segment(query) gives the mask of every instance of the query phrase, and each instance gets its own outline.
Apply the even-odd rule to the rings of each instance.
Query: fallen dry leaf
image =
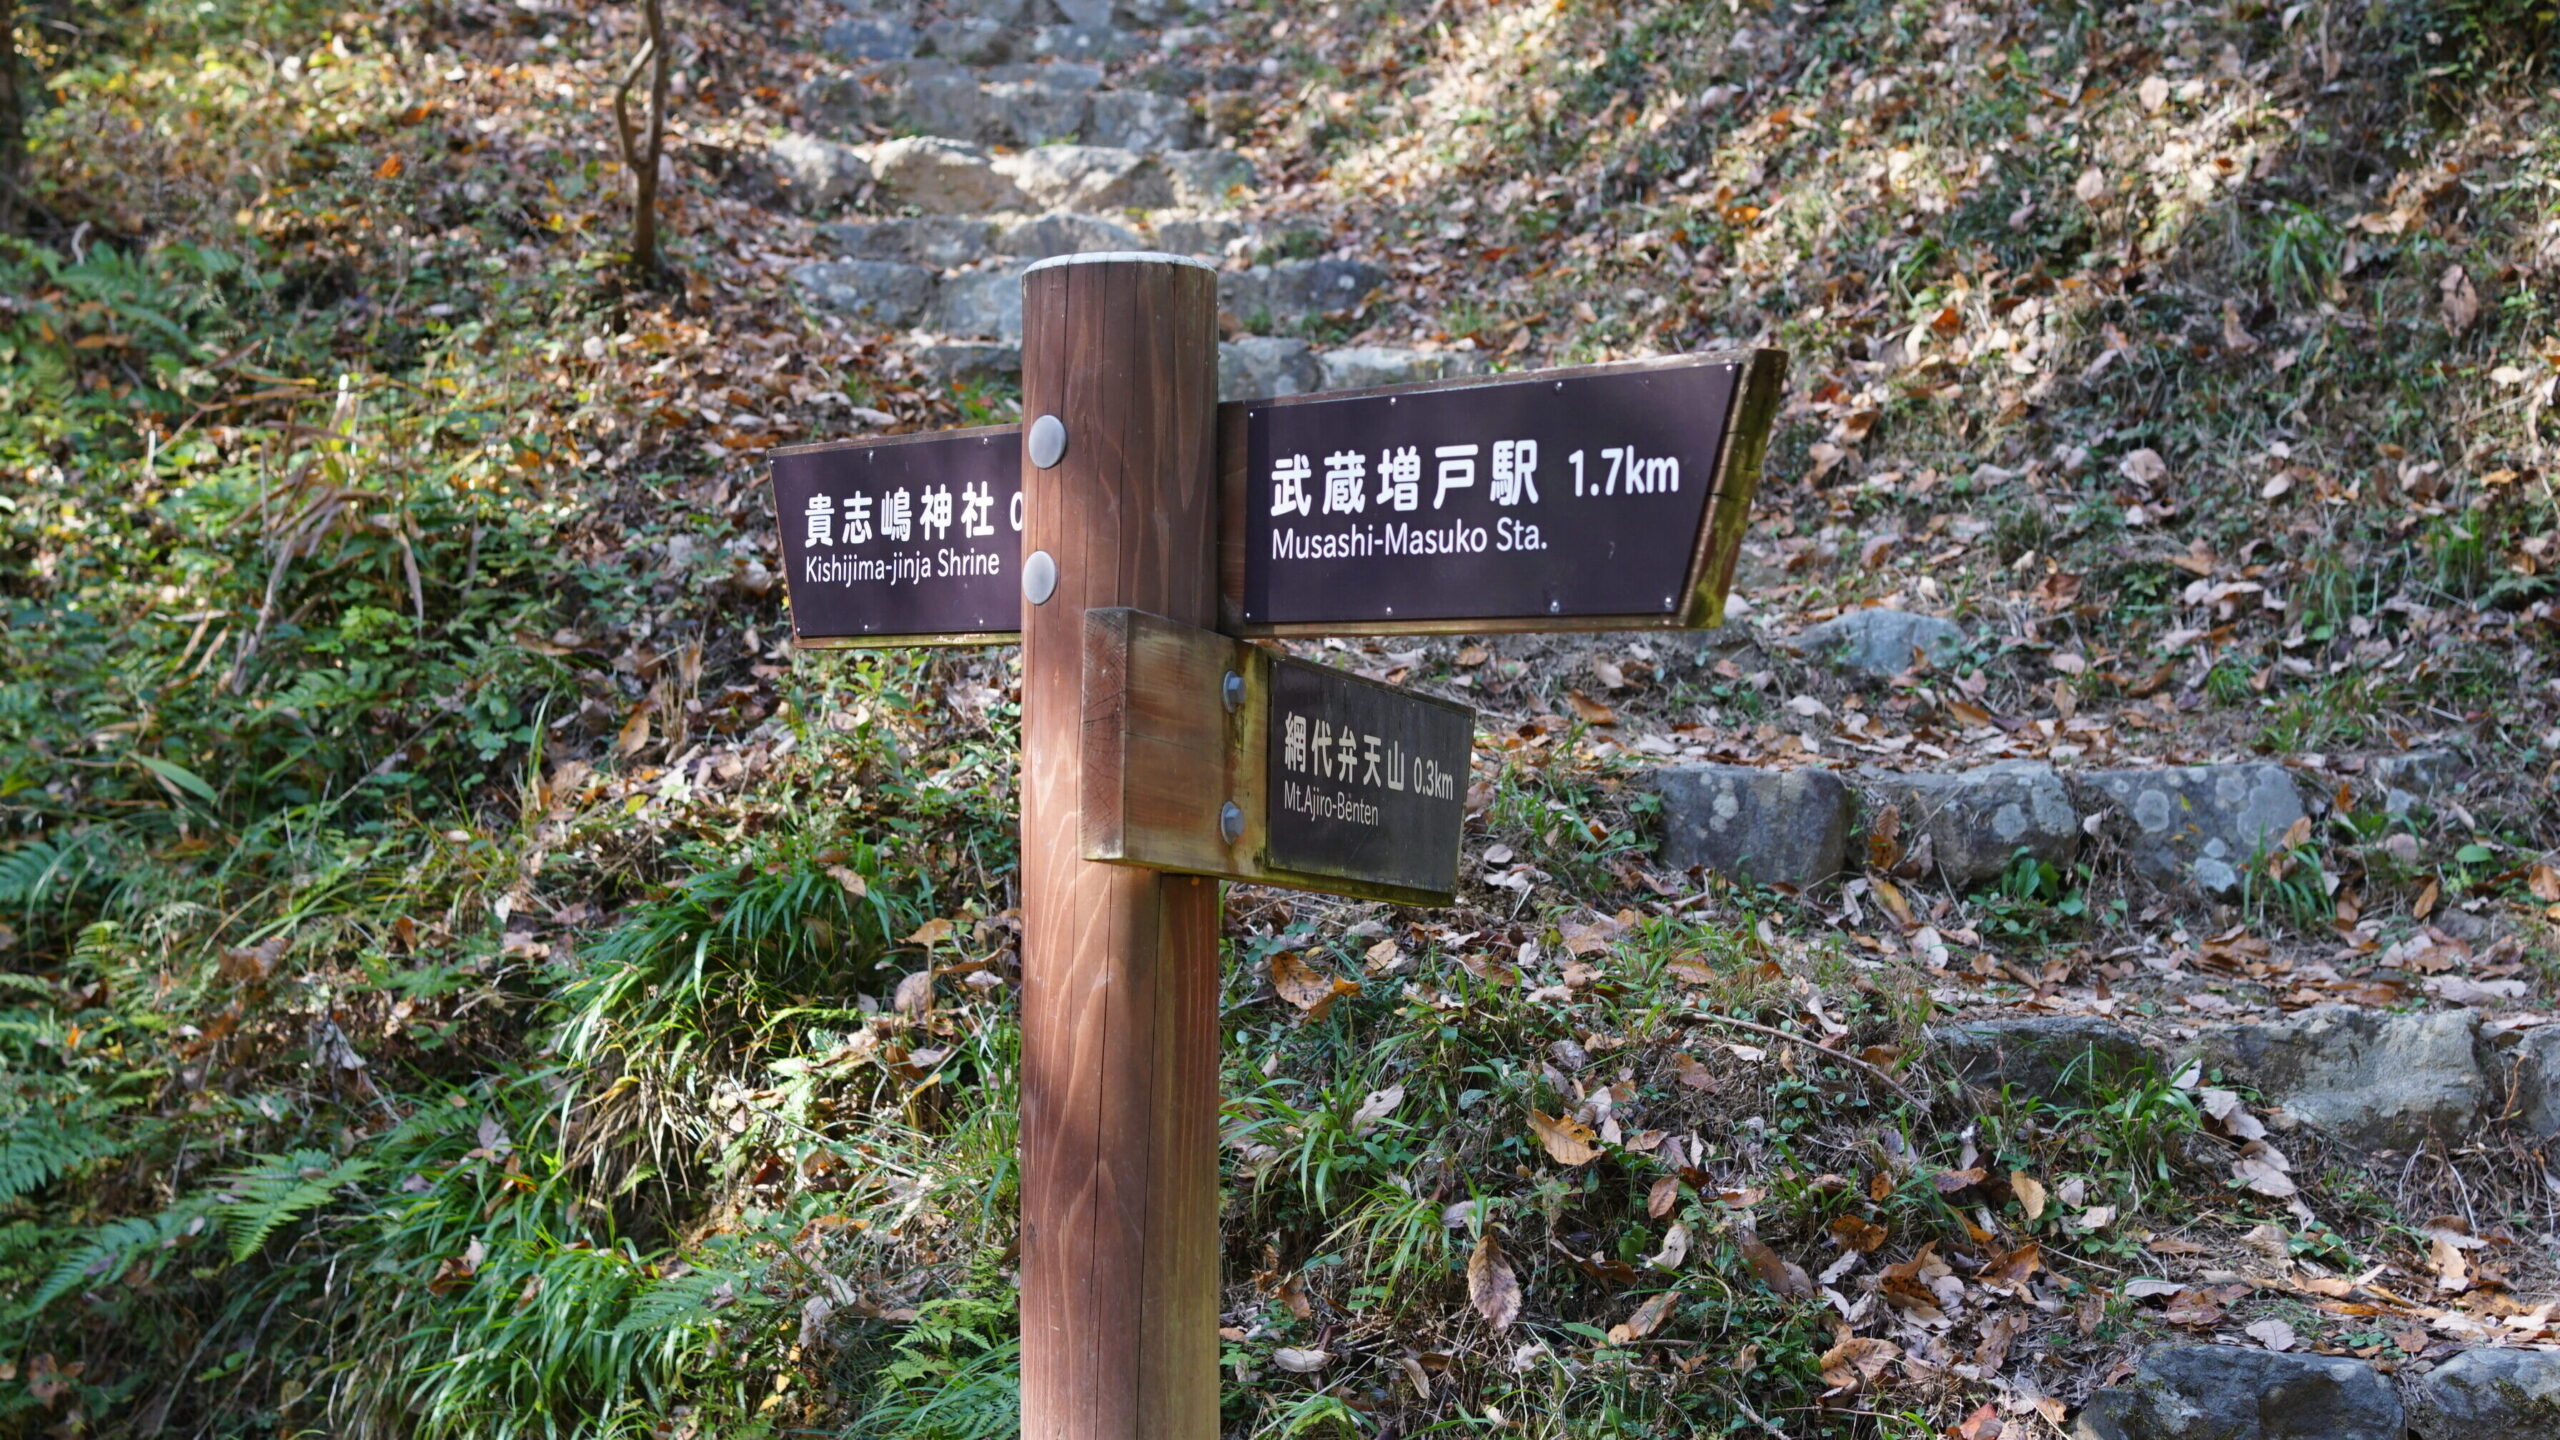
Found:
[[[1597,726],[1611,726],[1618,723],[1618,716],[1610,707],[1592,699],[1579,690],[1572,690],[1567,697],[1569,704],[1579,718],[1586,724]]]
[[[2256,1339],[2268,1350],[2280,1352],[2290,1350],[2298,1343],[2296,1334],[2290,1325],[2281,1319],[2269,1318],[2245,1326],[2245,1333]]]
[[[1650,1218],[1659,1219],[1668,1214],[1677,1206],[1680,1197],[1681,1181],[1677,1175],[1665,1175],[1658,1178],[1650,1188],[1647,1207]]]
[[[1877,1380],[1903,1352],[1892,1342],[1870,1337],[1851,1337],[1842,1340],[1825,1353],[1820,1362],[1821,1379],[1834,1390],[1851,1391],[1863,1388]]]
[[[1666,1233],[1661,1249],[1646,1261],[1653,1268],[1664,1270],[1677,1270],[1683,1266],[1691,1241],[1691,1235],[1685,1223],[1675,1222]]]
[[[2041,1219],[2047,1204],[2047,1190],[2041,1182],[2021,1172],[2012,1171],[2010,1178],[2010,1186],[2030,1224]]]
[[[1310,1021],[1320,1019],[1334,1001],[1343,995],[1359,993],[1359,982],[1324,975],[1306,964],[1296,952],[1278,952],[1269,959],[1269,974],[1274,990],[1285,1001],[1295,1007]]]
[[[1677,1291],[1664,1291],[1645,1301],[1625,1322],[1612,1326],[1607,1334],[1611,1345],[1624,1345],[1651,1335],[1662,1323],[1678,1298]]]
[[[1599,1155],[1599,1149],[1592,1143],[1596,1136],[1590,1128],[1568,1117],[1550,1117],[1533,1108],[1530,1112],[1530,1126],[1550,1156],[1559,1163],[1569,1167],[1577,1167],[1588,1163]]]
[[[1736,1245],[1761,1280],[1774,1292],[1792,1298],[1811,1299],[1816,1292],[1809,1275],[1799,1266],[1778,1255],[1749,1228],[1737,1228]]]
[[[1281,1347],[1273,1352],[1273,1363],[1281,1369],[1294,1373],[1312,1373],[1323,1368],[1331,1358],[1329,1353],[1321,1350]]]
[[[1467,1272],[1470,1303],[1496,1332],[1506,1331],[1516,1320],[1521,1309],[1522,1295],[1516,1278],[1492,1233],[1488,1231],[1480,1239],[1468,1262]]]
[[[1365,1134],[1379,1122],[1401,1105],[1406,1093],[1401,1083],[1370,1093],[1352,1116],[1351,1129],[1355,1135]]]
[[[1836,1241],[1845,1249],[1863,1253],[1871,1253],[1882,1246],[1889,1236],[1888,1228],[1855,1216],[1844,1215],[1832,1220],[1829,1230]]]

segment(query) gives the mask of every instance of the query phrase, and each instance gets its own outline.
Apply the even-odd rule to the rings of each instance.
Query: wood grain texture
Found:
[[[1268,852],[1272,652],[1263,647],[1131,609],[1096,609],[1088,612],[1084,702],[1085,749],[1081,796],[1084,854],[1087,859],[1227,880],[1425,906],[1452,904],[1452,892],[1294,870],[1274,863]],[[1244,702],[1229,713],[1222,699],[1222,678],[1232,670],[1244,680]],[[1238,806],[1243,824],[1232,842],[1221,832],[1220,811],[1230,801]]]
[[[1187,263],[1117,259],[1036,269],[1025,275],[1024,415],[1058,414],[1069,432],[1063,461],[1047,472],[1025,463],[1026,553],[1046,549],[1059,563],[1058,589],[1024,616],[1022,1224],[1023,1434],[1033,1440],[1211,1440],[1217,1433],[1216,1013],[1219,884],[1082,858],[1083,675],[1087,610],[1130,605],[1197,626],[1214,622],[1215,274]]]

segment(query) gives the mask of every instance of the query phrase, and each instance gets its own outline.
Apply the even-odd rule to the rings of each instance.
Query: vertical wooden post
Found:
[[[1036,577],[1042,553],[1055,562],[1054,591],[1023,608],[1023,750],[1022,1397],[1025,1440],[1215,1440],[1218,1419],[1217,1034],[1219,882],[1084,861],[1080,827],[1085,611],[1129,606],[1202,628],[1216,623],[1216,272],[1177,256],[1113,254],[1044,261],[1024,273],[1025,576]],[[1043,469],[1042,416],[1064,422],[1064,455]]]

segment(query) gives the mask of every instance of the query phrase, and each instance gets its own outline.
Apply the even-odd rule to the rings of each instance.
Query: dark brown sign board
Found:
[[[1021,599],[1021,426],[1007,425],[778,449],[772,455],[772,475],[795,643],[808,648],[1003,642],[1019,639]]]
[[[1785,369],[1782,351],[1742,350],[1463,380],[1250,401],[1221,406],[1222,629],[1245,636],[1693,627],[1718,624]]]
[[[1084,858],[1240,881],[1419,904],[1448,904],[1455,895],[1474,722],[1470,707],[1273,654],[1271,650],[1125,608],[1087,613],[1084,694]],[[1231,704],[1227,675],[1237,676]]]

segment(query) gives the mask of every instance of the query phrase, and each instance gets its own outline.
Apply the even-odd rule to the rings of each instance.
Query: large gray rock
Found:
[[[2360,1360],[2200,1344],[2160,1349],[2147,1353],[2126,1386],[2097,1392],[2083,1409],[2072,1433],[2076,1440],[2403,1440],[2405,1409],[2388,1381]]]
[[[1934,665],[1950,662],[1966,643],[1963,628],[1943,618],[1884,608],[1866,608],[1851,611],[1797,633],[1790,647],[1853,679],[1870,683],[1883,683],[1914,667],[1916,652]]]
[[[2524,1033],[2501,1062],[2511,1084],[2507,1113],[2528,1139],[2539,1142],[2560,1134],[2560,1025],[2546,1025]]]
[[[946,215],[922,215],[871,221],[846,221],[819,226],[819,235],[847,259],[891,260],[949,270],[985,259],[997,245],[997,226],[983,219]]]
[[[1481,352],[1445,350],[1432,351],[1370,346],[1328,350],[1320,356],[1325,389],[1346,389],[1470,377],[1486,373],[1488,360]]]
[[[1089,87],[1077,83],[1078,78],[1060,78],[1040,73],[1026,78],[993,81],[985,86],[988,116],[983,137],[992,143],[1038,147],[1080,137],[1088,124]]]
[[[1000,63],[1010,58],[1015,31],[1005,21],[983,16],[950,16],[928,23],[922,31],[923,48],[935,55],[968,65],[986,65]]]
[[[1019,374],[1021,366],[1020,348],[1016,345],[992,342],[948,341],[921,346],[915,353],[926,369],[947,379],[987,379]]]
[[[1049,0],[1061,18],[1071,24],[1100,28],[1109,27],[1113,24],[1116,0]]]
[[[1930,1027],[1926,1035],[1965,1082],[1996,1092],[2005,1090],[2047,1101],[2083,1102],[2151,1065],[2153,1059],[2137,1037],[2116,1023],[2094,1016],[2025,1016],[1958,1020]]]
[[[1188,104],[1178,97],[1137,90],[1102,91],[1091,95],[1086,138],[1092,143],[1141,151],[1166,151],[1191,149],[1196,143],[1196,127]]]
[[[943,0],[942,9],[947,14],[969,18],[984,19],[1008,25],[1020,24],[1036,9],[1036,0]]]
[[[1323,388],[1323,373],[1312,347],[1303,341],[1276,337],[1245,337],[1219,345],[1219,395],[1221,402],[1308,393]]]
[[[1249,326],[1261,327],[1267,322],[1291,324],[1316,316],[1356,311],[1371,291],[1387,281],[1389,273],[1374,264],[1353,260],[1318,259],[1285,261],[1220,275],[1220,307]]]
[[[1193,210],[1223,210],[1232,208],[1258,181],[1252,163],[1231,149],[1197,149],[1166,152],[1157,158],[1171,192],[1170,204]]]
[[[2387,814],[2405,814],[2421,803],[2431,801],[2457,787],[2464,768],[2460,755],[2445,749],[2421,749],[2374,759],[2373,776],[2382,789]]]
[[[956,275],[942,282],[928,319],[931,327],[951,336],[990,336],[1017,343],[1022,336],[1021,263],[1005,263]]]
[[[2292,776],[2283,766],[2268,761],[2237,764],[2088,772],[2078,778],[2082,809],[2096,809],[2111,801],[2132,821],[2126,839],[2127,855],[2138,875],[2171,891],[2194,890],[2216,898],[2230,899],[2242,891],[2242,867],[2274,847],[2306,812]]]
[[[889,108],[898,124],[929,136],[978,143],[995,137],[991,102],[979,72],[950,59],[937,58],[912,61],[896,69]]]
[[[1150,157],[1119,148],[1083,145],[1047,145],[997,160],[996,168],[1039,208],[1076,211],[1103,211],[1165,204],[1167,196],[1166,177]]]
[[[937,275],[925,267],[887,261],[849,260],[805,263],[791,271],[791,278],[816,304],[882,327],[899,328],[912,324],[925,313],[935,298]]]
[[[1809,889],[1841,873],[1852,812],[1852,794],[1836,774],[1820,769],[1781,770],[1735,765],[1708,764],[1664,769],[1655,773],[1652,783],[1662,796],[1663,861],[1676,868],[1702,866],[1735,879]]]
[[[916,54],[919,36],[916,28],[909,19],[893,15],[856,15],[831,23],[821,32],[820,47],[839,58],[856,61],[876,61],[905,59]]]
[[[1221,256],[1231,242],[1249,232],[1241,221],[1219,217],[1176,217],[1159,220],[1154,227],[1155,248],[1172,253],[1196,256]]]
[[[803,134],[789,134],[769,142],[768,154],[778,189],[804,213],[821,213],[835,209],[858,192],[873,176],[869,165],[853,147]]]
[[[2060,867],[2071,864],[2081,835],[2078,816],[2062,778],[2049,764],[2005,760],[1985,768],[1953,773],[1859,771],[1859,782],[1874,810],[1889,804],[1897,810],[1904,849],[1912,852],[1926,836],[1933,868],[1952,886],[1965,889],[2000,877],[2020,851]]]
[[[2473,1349],[2454,1357],[2419,1380],[2411,1393],[2409,1412],[2410,1433],[2419,1440],[2552,1440],[2560,1435],[2560,1353],[2507,1349]]]
[[[2353,1146],[2370,1149],[2412,1150],[2433,1139],[2456,1140],[2477,1129],[2489,1100],[2489,1086],[2475,1056],[2478,1020],[2471,1010],[2394,1014],[2357,1006],[2317,1006],[2273,1023],[2222,1027],[2204,1032],[2189,1052],[2282,1104],[2290,1113]]]
[[[987,152],[974,145],[940,137],[906,137],[881,143],[873,149],[871,165],[880,185],[901,201],[933,214],[973,214],[1030,208],[1022,192]]]
[[[1032,33],[1031,50],[1034,55],[1078,62],[1101,63],[1124,58],[1136,52],[1138,42],[1127,33],[1108,26],[1066,24],[1040,27]]]
[[[1031,218],[1007,227],[997,236],[994,247],[998,253],[1030,260],[1082,253],[1143,250],[1147,248],[1134,230],[1104,217],[1066,213],[1057,213]]]

